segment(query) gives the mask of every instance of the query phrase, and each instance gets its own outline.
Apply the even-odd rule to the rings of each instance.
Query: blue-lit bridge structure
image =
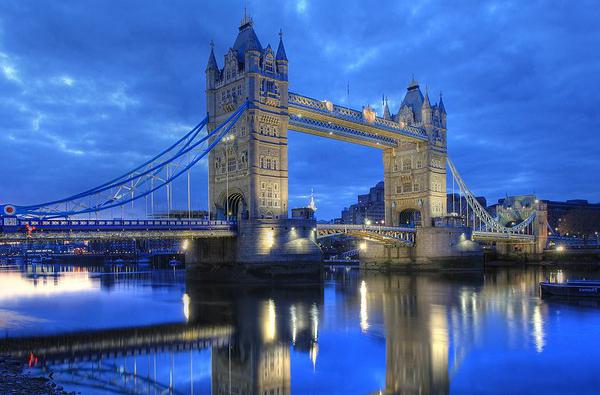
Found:
[[[95,232],[98,238],[127,236],[126,232],[154,232],[153,236],[182,237],[207,235],[230,236],[235,234],[236,222],[232,220],[160,219],[96,219],[100,215],[114,209],[121,209],[140,201],[149,202],[152,208],[158,190],[166,191],[167,199],[171,199],[174,180],[190,175],[188,171],[220,143],[250,104],[245,102],[223,123],[209,133],[201,133],[207,122],[207,117],[167,149],[130,171],[110,181],[80,193],[61,199],[28,206],[2,205],[2,240],[15,240],[23,237],[34,238],[51,238],[61,234],[66,237],[79,238],[79,232],[91,238]],[[397,138],[426,139],[418,129],[412,128],[406,130],[392,127],[378,118],[376,124],[368,123],[359,111],[334,106],[334,111],[328,115],[331,120],[324,123],[320,121],[316,132],[342,139],[352,139],[366,145],[391,145],[394,140],[388,135],[393,135]],[[483,239],[508,239],[531,240],[533,236],[530,227],[535,217],[535,213],[514,227],[503,226],[480,205],[458,173],[453,163],[447,160],[453,179],[466,199],[470,213],[462,221],[472,225],[475,237]],[[320,236],[357,232],[376,234],[406,242],[414,242],[415,227],[366,226],[358,225],[327,225],[318,225]],[[303,111],[290,116],[290,128],[302,131],[317,123],[310,115],[326,111],[324,103],[294,94],[294,101],[302,104],[289,105],[291,109]],[[25,234],[28,226],[36,229],[29,234]],[[340,126],[351,122],[352,127]],[[215,139],[208,144],[210,137]]]
[[[236,43],[225,58],[231,61],[238,59],[244,70],[228,70],[230,82],[224,77],[225,69],[218,71],[212,51],[207,70],[207,104],[207,116],[166,149],[136,167],[109,181],[64,198],[28,205],[0,204],[1,227],[0,242],[13,242],[25,240],[65,240],[171,238],[208,239],[245,237],[242,243],[245,250],[254,248],[265,256],[283,255],[289,260],[289,252],[275,252],[277,241],[296,249],[300,255],[307,251],[306,246],[320,238],[344,234],[386,245],[409,248],[419,244],[419,229],[390,222],[386,213],[386,226],[306,225],[295,226],[287,219],[287,183],[279,207],[281,218],[269,212],[267,216],[257,208],[258,192],[237,190],[233,194],[229,189],[230,162],[228,157],[226,175],[219,183],[225,203],[221,204],[221,218],[213,211],[218,205],[214,186],[209,193],[209,214],[206,220],[191,219],[191,169],[203,160],[208,160],[209,169],[217,168],[216,150],[229,153],[232,145],[248,137],[241,132],[252,118],[295,131],[343,141],[391,152],[409,143],[446,158],[445,133],[445,113],[441,99],[435,110],[443,118],[433,130],[425,121],[411,123],[377,115],[369,106],[361,111],[297,93],[287,91],[287,60],[281,37],[276,57],[270,47],[263,50],[252,28],[252,21],[244,18]],[[469,238],[484,242],[516,243],[532,245],[540,238],[540,228],[545,232],[545,220],[537,218],[541,210],[535,210],[519,224],[506,227],[482,207],[459,174],[453,162],[448,158],[428,172],[446,177],[446,169],[450,169],[453,197],[457,185],[460,207],[453,206],[437,212],[437,227],[461,227],[469,229]],[[166,206],[167,217],[172,210],[174,190],[183,183],[186,187],[188,219],[156,218],[155,208],[160,201]],[[266,169],[256,156],[248,167],[248,180],[275,180],[288,175],[272,161]],[[248,140],[247,145],[255,150],[264,150],[266,146],[287,146],[287,140],[281,140],[276,131],[264,138],[262,130],[252,130],[253,139],[266,138],[262,146]],[[418,201],[446,201],[446,191],[433,191],[426,187]],[[229,89],[237,81],[246,81],[248,90],[258,84],[261,90],[248,91],[245,98]],[[248,205],[254,212],[246,214],[231,213],[231,208]],[[288,241],[295,229],[305,231],[294,242]],[[209,180],[216,186],[219,175],[209,170]],[[415,94],[418,85],[413,81],[409,87],[409,94]],[[247,234],[260,231],[264,233],[250,241]],[[425,115],[429,100],[427,95],[423,106]],[[220,90],[218,110],[215,98]],[[243,228],[251,222],[255,228]],[[386,206],[396,204],[386,199]],[[273,237],[273,232],[279,232],[282,236]],[[434,223],[424,223],[426,229]]]

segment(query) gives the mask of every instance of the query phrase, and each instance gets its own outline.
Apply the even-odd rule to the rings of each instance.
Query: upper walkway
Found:
[[[377,148],[396,147],[400,140],[417,142],[428,141],[428,137],[424,129],[419,127],[404,125],[377,116],[373,110],[366,108],[362,112],[334,104],[328,101],[321,101],[302,95],[290,92],[288,98],[289,118],[290,116],[289,128],[296,131],[340,140]]]

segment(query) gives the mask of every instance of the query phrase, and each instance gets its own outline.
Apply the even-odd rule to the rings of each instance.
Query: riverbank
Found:
[[[75,394],[66,392],[61,387],[56,385],[50,378],[44,377],[36,377],[23,373],[22,363],[14,358],[0,355],[0,394],[17,394],[40,395],[56,395]]]

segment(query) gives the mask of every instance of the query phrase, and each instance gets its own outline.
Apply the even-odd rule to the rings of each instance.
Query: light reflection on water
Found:
[[[567,302],[540,300],[536,284],[551,276],[580,277],[585,275],[539,268],[498,269],[477,275],[396,275],[342,270],[326,271],[324,283],[275,286],[208,286],[195,279],[185,278],[183,272],[138,272],[136,268],[124,269],[124,273],[112,274],[79,268],[58,266],[32,276],[31,269],[0,271],[0,328],[7,338],[0,340],[0,348],[31,362],[34,374],[54,373],[54,379],[66,388],[84,393],[288,393],[497,393],[595,393],[600,387],[600,368],[595,350],[600,346],[600,310],[595,300]],[[588,272],[585,277],[600,277]]]

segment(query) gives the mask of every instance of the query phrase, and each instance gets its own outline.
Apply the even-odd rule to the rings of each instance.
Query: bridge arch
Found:
[[[218,219],[224,219],[228,218],[237,220],[238,221],[242,219],[248,219],[249,213],[247,201],[242,191],[238,188],[230,188],[228,197],[225,192],[221,193],[220,197],[219,197],[216,209]]]
[[[421,211],[419,209],[411,208],[407,208],[399,212],[398,217],[399,225],[404,226],[411,227],[422,226],[423,222],[422,215]]]

